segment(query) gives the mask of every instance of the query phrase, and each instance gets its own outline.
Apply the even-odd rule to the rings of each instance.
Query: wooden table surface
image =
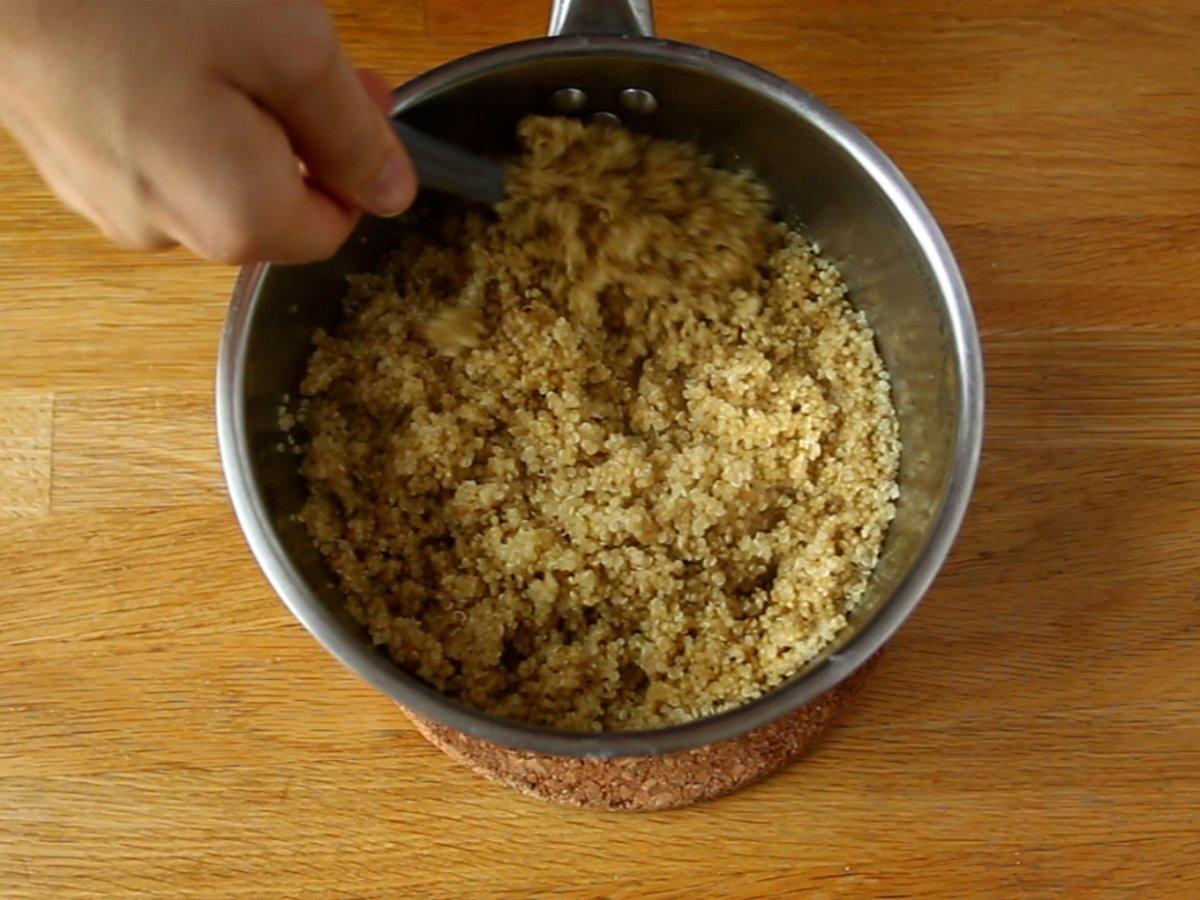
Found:
[[[757,787],[713,804],[664,814],[598,814],[551,807],[488,784],[427,747],[393,705],[324,653],[280,605],[250,557],[225,497],[214,437],[213,373],[223,314],[235,272],[174,253],[149,256],[115,250],[53,201],[13,145],[0,138],[0,897],[126,895],[279,897],[530,894],[600,895],[861,894],[1200,896],[1200,10],[1194,0],[983,0],[970,4],[941,0],[662,0],[659,33],[740,55],[801,83],[858,122],[907,172],[941,220],[967,274],[983,332],[989,391],[987,441],[975,502],[950,562],[848,716],[811,757]],[[397,82],[477,47],[539,34],[546,18],[543,0],[345,0],[336,4],[339,27],[356,63],[381,67]]]

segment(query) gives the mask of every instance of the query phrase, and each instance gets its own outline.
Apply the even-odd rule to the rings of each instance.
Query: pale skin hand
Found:
[[[329,257],[350,233],[362,212],[395,215],[411,204],[416,188],[412,165],[386,123],[387,86],[372,72],[355,72],[343,54],[327,12],[317,0],[0,0],[0,117],[25,148],[48,185],[66,204],[92,221],[121,246],[149,250],[181,245],[208,259],[234,265],[254,261],[304,262]]]

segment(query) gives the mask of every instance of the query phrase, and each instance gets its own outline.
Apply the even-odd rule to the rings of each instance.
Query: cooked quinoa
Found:
[[[494,213],[456,211],[428,214],[404,230],[386,271],[353,278],[337,334],[319,333],[302,387],[303,471],[311,492],[301,517],[339,582],[351,612],[399,664],[450,697],[499,716],[568,730],[646,729],[716,713],[758,696],[794,674],[839,632],[865,588],[894,509],[899,443],[887,376],[865,317],[850,306],[838,271],[805,239],[772,218],[768,194],[753,178],[713,168],[693,147],[557,118],[529,118],[518,129],[523,152],[510,169],[509,196]]]

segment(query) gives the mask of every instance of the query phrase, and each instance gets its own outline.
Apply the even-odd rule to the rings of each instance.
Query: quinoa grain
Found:
[[[308,435],[301,463],[311,494],[300,516],[340,582],[351,612],[398,663],[452,698],[500,716],[568,730],[646,729],[678,723],[739,705],[782,683],[835,637],[864,591],[894,509],[899,443],[888,380],[865,317],[850,306],[838,271],[797,234],[772,219],[765,189],[746,176],[714,169],[691,147],[564,119],[529,118],[518,129],[524,152],[510,169],[510,193],[495,218],[459,211],[426,221],[404,237],[385,273],[354,277],[337,334],[317,333],[296,418]]]

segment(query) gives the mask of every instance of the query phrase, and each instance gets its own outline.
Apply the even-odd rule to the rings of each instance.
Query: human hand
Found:
[[[386,122],[387,85],[372,72],[355,72],[343,54],[328,13],[317,0],[111,0],[0,0],[0,116],[27,151],[52,191],[124,247],[155,250],[181,244],[203,257],[232,265],[255,261],[302,262],[328,257],[341,245],[363,212],[397,214],[410,204],[417,189],[412,164]]]

